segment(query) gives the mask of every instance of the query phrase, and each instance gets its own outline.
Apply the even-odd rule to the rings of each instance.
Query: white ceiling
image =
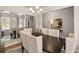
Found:
[[[57,10],[69,7],[70,6],[46,6],[43,11],[43,13],[45,13],[51,11]]]
[[[16,13],[20,13],[28,15],[32,15],[34,14],[30,13],[29,8],[31,7],[35,7],[33,6],[0,6],[0,10],[5,10]],[[70,7],[68,6],[40,6],[40,8],[44,8],[43,9],[42,13],[45,13],[51,11],[60,9]]]
[[[70,6],[41,6],[39,7],[43,9],[42,13],[46,13],[47,12],[56,10],[69,7]],[[25,6],[25,8],[30,8],[30,7],[34,8],[36,6]]]
[[[23,6],[0,6],[0,10],[4,10],[16,13],[28,14],[26,15],[30,14],[28,8],[26,8]]]

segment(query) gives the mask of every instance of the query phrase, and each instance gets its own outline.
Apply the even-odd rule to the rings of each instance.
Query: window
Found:
[[[10,17],[1,17],[1,22],[2,30],[9,30],[10,28]]]

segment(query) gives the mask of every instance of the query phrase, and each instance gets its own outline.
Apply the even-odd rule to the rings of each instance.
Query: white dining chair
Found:
[[[49,33],[49,29],[47,28],[43,28],[41,29],[42,33],[43,34],[48,35]]]
[[[49,34],[50,36],[59,37],[59,30],[55,29],[49,29]]]
[[[21,40],[22,44],[23,48],[25,48],[28,52],[29,47],[28,44],[28,39],[25,32],[24,31],[20,31]],[[25,49],[21,50],[23,51]]]
[[[32,34],[32,28],[24,28],[24,32],[28,34]]]

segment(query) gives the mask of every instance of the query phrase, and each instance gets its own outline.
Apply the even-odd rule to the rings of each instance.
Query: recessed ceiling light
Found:
[[[10,13],[10,11],[1,11],[1,13]]]

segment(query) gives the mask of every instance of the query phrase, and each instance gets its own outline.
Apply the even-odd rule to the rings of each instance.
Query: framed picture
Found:
[[[54,29],[61,29],[62,27],[62,19],[60,18],[56,18],[58,19],[53,19],[53,23],[51,24],[51,28]]]

